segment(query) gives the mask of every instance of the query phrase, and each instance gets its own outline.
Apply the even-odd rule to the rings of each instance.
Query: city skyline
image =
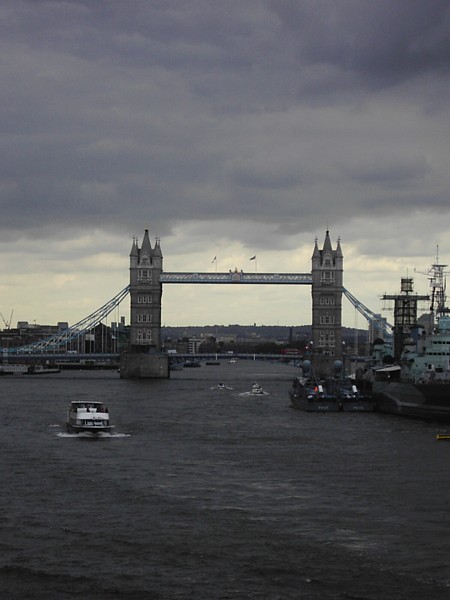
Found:
[[[8,0],[1,5],[2,59],[0,74],[4,96],[0,109],[3,155],[0,167],[0,311],[6,319],[43,323],[77,322],[113,297],[128,284],[129,254],[134,235],[141,240],[145,229],[161,242],[165,271],[183,271],[310,272],[315,238],[320,246],[328,229],[333,247],[340,238],[344,259],[344,286],[368,308],[392,321],[392,313],[383,310],[382,294],[399,292],[401,277],[413,277],[416,292],[428,293],[427,271],[435,260],[450,265],[450,239],[448,232],[450,174],[447,166],[450,142],[448,113],[450,48],[447,34],[450,8],[443,0],[318,1],[269,0],[172,2],[68,1]],[[230,323],[287,325],[311,323],[311,291],[309,286],[190,286],[165,285],[161,321],[166,325]],[[343,299],[343,326],[365,328],[365,320]]]

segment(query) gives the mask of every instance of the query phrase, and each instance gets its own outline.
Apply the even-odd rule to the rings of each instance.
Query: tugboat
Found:
[[[91,433],[95,435],[102,433],[110,432],[111,428],[108,409],[99,401],[72,401],[69,408],[68,419],[66,425],[68,433]]]
[[[417,299],[430,299],[430,297],[420,297],[412,293],[412,279],[402,279],[402,289],[400,295],[394,296],[396,320],[394,324],[394,357],[383,356],[385,347],[382,339],[374,348],[375,360],[382,358],[384,366],[373,371],[373,381],[372,388],[377,407],[382,412],[412,417],[450,422],[450,311],[445,305],[445,294],[444,265],[437,262],[430,268],[432,292],[430,312],[417,320]]]

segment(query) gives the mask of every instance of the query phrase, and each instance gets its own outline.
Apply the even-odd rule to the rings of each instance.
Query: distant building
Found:
[[[201,344],[205,341],[199,338],[190,338],[188,342],[188,350],[189,354],[196,354],[199,352],[199,348]]]

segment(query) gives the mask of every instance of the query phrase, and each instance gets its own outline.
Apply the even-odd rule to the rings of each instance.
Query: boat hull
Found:
[[[68,422],[67,421],[66,426],[67,432],[73,434],[86,433],[90,433],[96,435],[102,433],[109,433],[112,427],[108,425],[109,426],[88,426],[74,425]]]
[[[308,412],[318,412],[322,413],[333,412],[339,412],[340,408],[339,404],[336,400],[332,399],[315,400],[310,400],[303,398],[296,397],[293,395],[291,395],[291,403],[294,408]]]
[[[341,402],[342,412],[373,412],[375,409],[375,401],[368,399],[360,400],[356,399],[354,400],[345,400]]]
[[[450,384],[446,383],[432,383],[416,384],[405,382],[395,382],[374,382],[373,393],[377,408],[380,412],[424,419],[450,422]]]

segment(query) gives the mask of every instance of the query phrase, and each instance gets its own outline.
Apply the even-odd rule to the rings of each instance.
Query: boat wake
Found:
[[[111,439],[124,438],[131,437],[131,434],[120,433],[104,432],[99,432],[95,434],[88,432],[76,433],[60,432],[55,435],[60,438],[83,439]]]
[[[255,382],[252,386],[251,390],[247,392],[240,393],[239,396],[264,396],[270,394],[264,390],[260,384]]]
[[[216,386],[213,386],[209,389],[214,390],[233,390],[233,388],[226,385],[222,383],[220,383]]]

